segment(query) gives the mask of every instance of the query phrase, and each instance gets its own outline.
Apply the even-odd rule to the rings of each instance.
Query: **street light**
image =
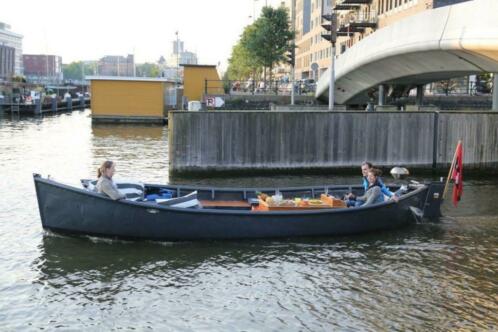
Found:
[[[331,41],[331,57],[330,72],[329,95],[329,110],[332,111],[334,110],[335,96],[334,97],[335,89],[335,55],[336,51],[337,31],[337,16],[333,10],[335,1],[331,0],[330,13],[322,16],[325,20],[330,21],[330,24],[323,24],[322,27],[331,33],[327,34],[322,34],[322,38]]]
[[[176,34],[176,39],[177,44],[176,44],[177,62],[177,84],[179,87],[180,83],[180,79],[179,64],[180,60],[179,43],[179,33],[177,29]]]
[[[253,14],[252,19],[253,17],[253,23],[254,23],[256,15],[256,2],[259,0],[253,0]]]

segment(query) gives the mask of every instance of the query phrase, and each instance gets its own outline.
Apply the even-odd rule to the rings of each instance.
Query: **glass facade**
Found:
[[[22,35],[17,34],[12,32],[8,30],[9,26],[5,24],[0,22],[0,45],[11,47],[15,49],[15,75],[21,75],[23,71],[22,66]]]
[[[303,35],[309,33],[311,29],[311,0],[304,0],[303,3]]]

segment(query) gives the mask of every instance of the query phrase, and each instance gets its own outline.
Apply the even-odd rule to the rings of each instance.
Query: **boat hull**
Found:
[[[389,202],[365,207],[345,209],[333,209],[292,212],[287,211],[269,212],[260,212],[205,209],[188,209],[164,207],[151,204],[125,201],[114,201],[95,193],[62,184],[35,176],[35,185],[43,228],[57,232],[101,236],[114,238],[171,241],[210,239],[273,238],[283,237],[343,235],[377,231],[402,227],[415,221],[410,211],[411,208],[423,209],[429,187],[423,186],[406,195],[398,202]]]

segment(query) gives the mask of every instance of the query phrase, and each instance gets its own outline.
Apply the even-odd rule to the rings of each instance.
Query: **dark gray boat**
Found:
[[[363,192],[362,186],[328,186],[301,188],[265,188],[237,189],[145,184],[145,189],[149,194],[165,189],[172,191],[177,198],[181,198],[197,190],[197,198],[203,203],[203,208],[189,208],[168,206],[153,202],[124,200],[114,201],[101,194],[82,188],[67,185],[33,174],[42,224],[44,228],[58,233],[77,234],[127,239],[141,239],[165,241],[212,239],[275,238],[303,236],[328,236],[353,234],[399,228],[415,222],[421,218],[439,218],[444,183],[411,184],[407,193],[401,196],[398,202],[390,201],[357,208],[346,208],[288,211],[274,211],[256,212],[251,210],[251,204],[260,192],[271,194],[279,192],[285,197],[317,197],[326,192],[340,197],[347,192]],[[223,201],[221,206],[214,203]]]

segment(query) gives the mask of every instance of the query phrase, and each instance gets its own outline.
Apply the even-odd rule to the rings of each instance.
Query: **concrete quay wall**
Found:
[[[250,111],[182,112],[169,112],[169,156],[170,170],[173,174],[221,171],[252,171],[289,170],[306,172],[315,169],[332,170],[342,168],[357,168],[362,161],[368,160],[381,167],[388,167],[400,165],[412,168],[440,170],[446,169],[451,162],[457,140],[462,139],[464,143],[464,162],[467,169],[498,171],[498,112],[350,112]]]

